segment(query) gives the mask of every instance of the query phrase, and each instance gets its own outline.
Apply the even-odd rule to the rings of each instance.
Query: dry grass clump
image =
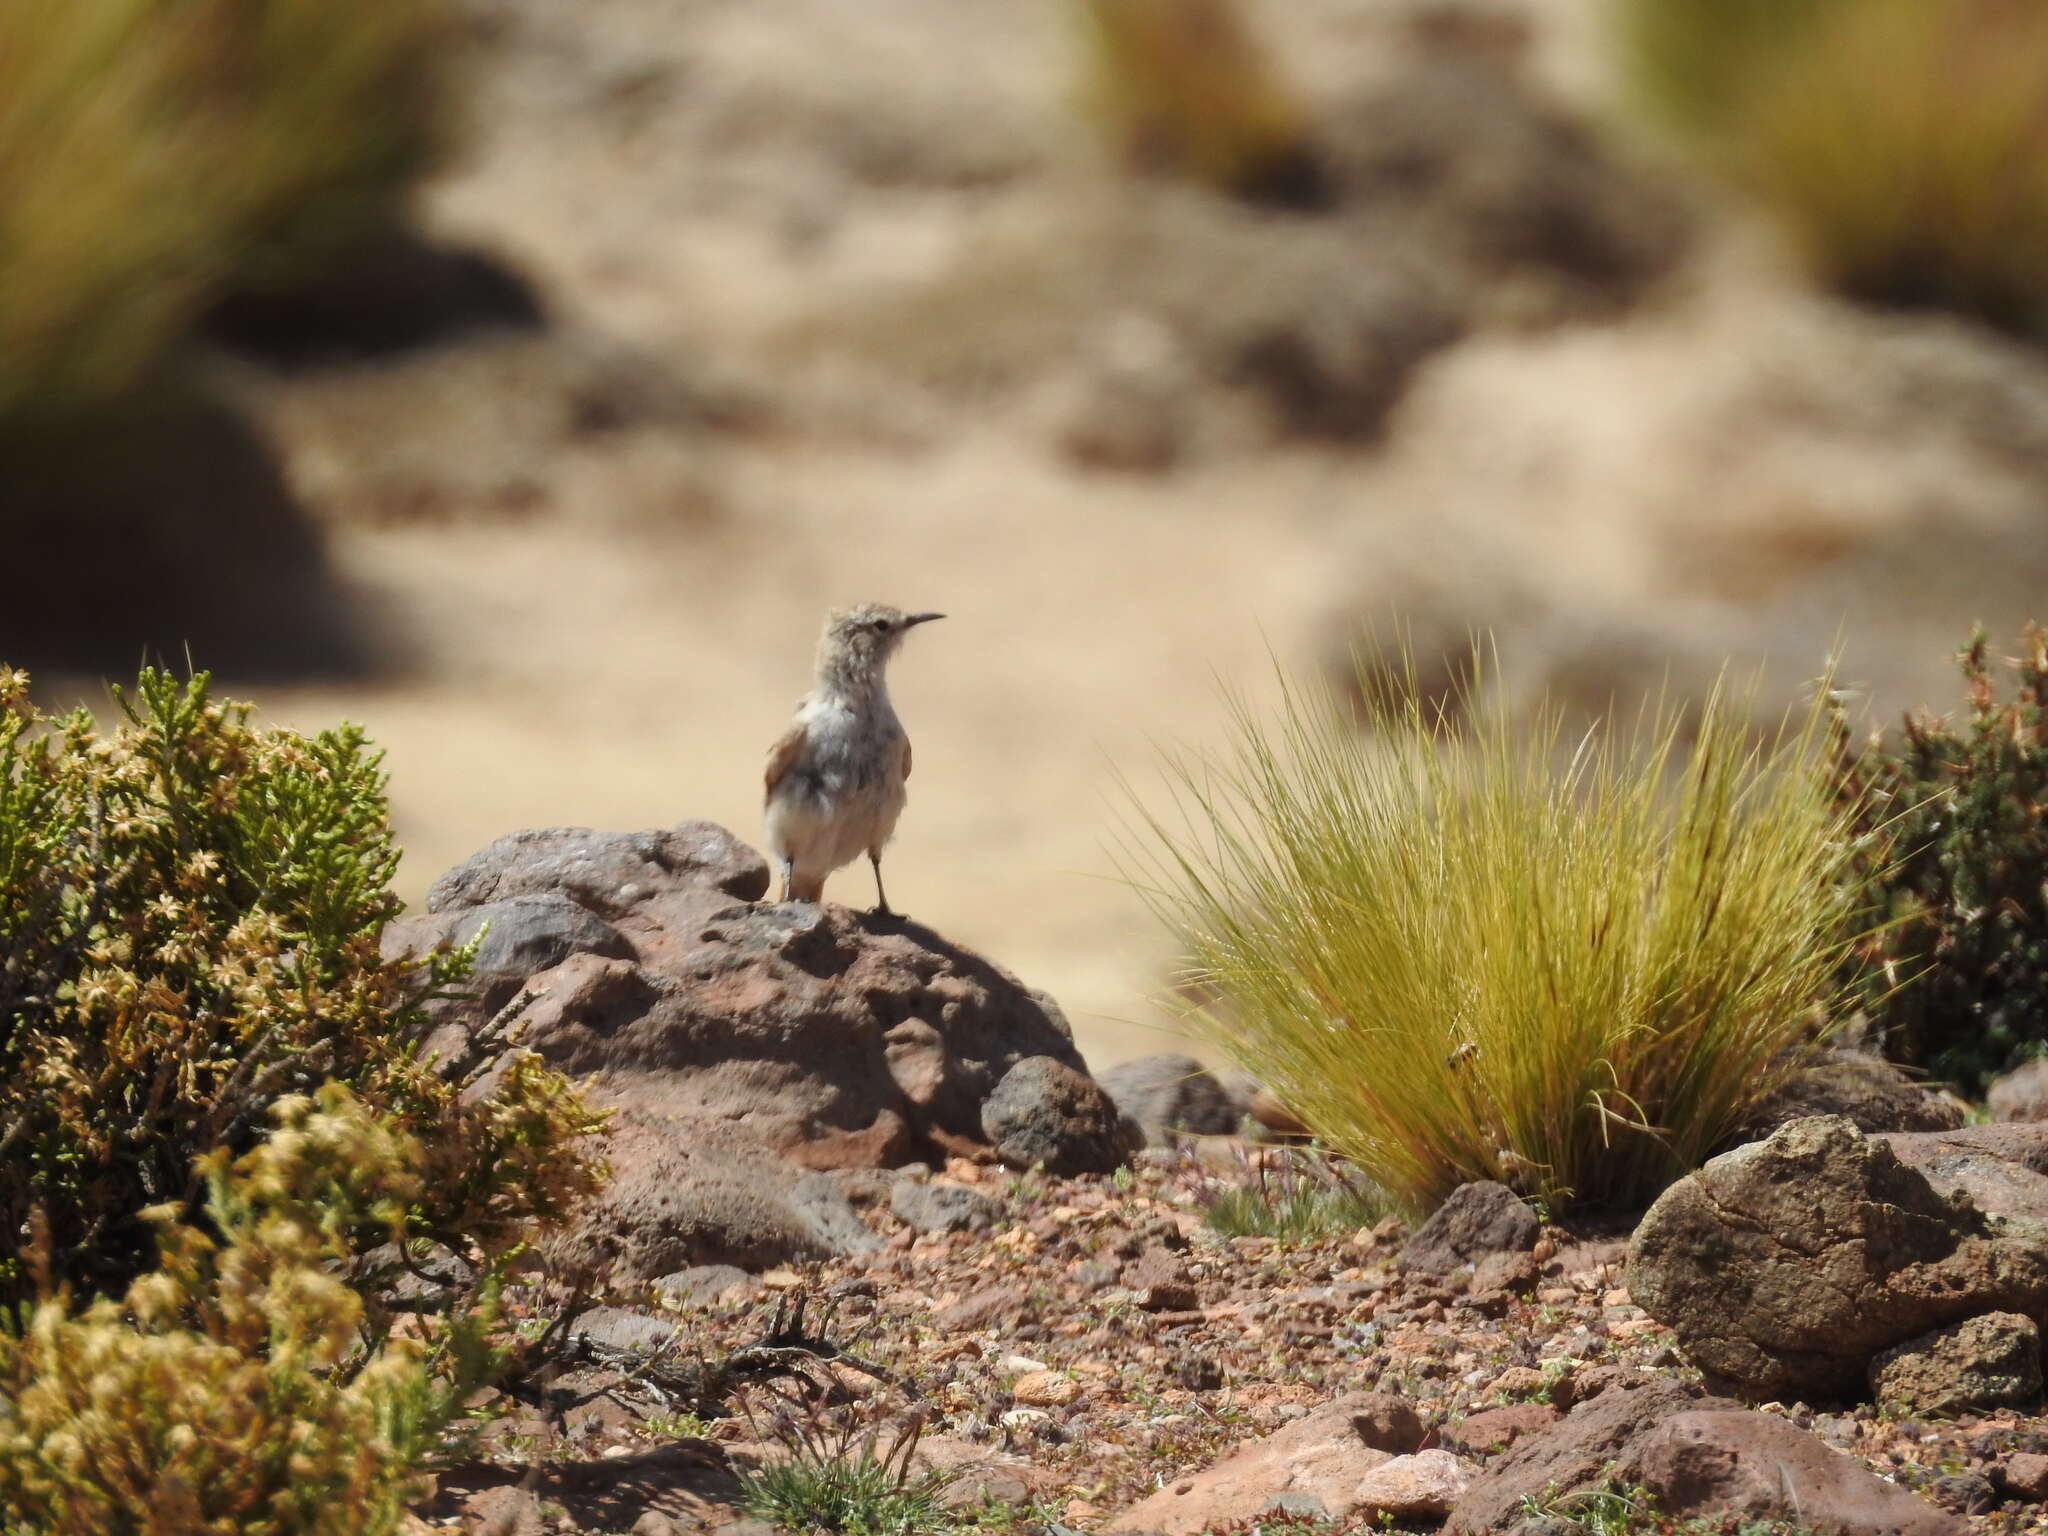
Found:
[[[1410,1211],[1426,1209],[1463,1182],[1492,1178],[1545,1201],[1636,1205],[1697,1164],[1791,1069],[1833,995],[1845,950],[1844,817],[1812,771],[1826,741],[1819,706],[1759,745],[1742,696],[1717,687],[1692,726],[1669,700],[1623,726],[1602,725],[1569,742],[1554,708],[1524,733],[1480,700],[1485,668],[1459,705],[1441,715],[1385,674],[1361,679],[1373,733],[1364,736],[1330,694],[1291,687],[1272,721],[1234,700],[1235,745],[1216,757],[1171,756],[1175,809],[1140,812],[1127,867],[1186,949],[1190,995],[1214,998],[1193,1017],[1212,1044],[1269,1085],[1319,1138]]]
[[[1315,202],[1322,194],[1320,158],[1311,138],[1307,109],[1258,44],[1235,0],[1079,0],[1092,63],[1091,103],[1122,151],[1140,167],[1177,171],[1239,196],[1282,202]]]
[[[1624,0],[1618,17],[1636,85],[1646,102],[1690,138],[1707,160],[1769,204],[1823,278],[1852,295],[1878,302],[1951,308],[2017,331],[2048,337],[2048,9],[2025,0]]]
[[[12,0],[0,8],[0,418],[94,404],[131,386],[225,284],[286,282],[324,261],[393,211],[442,138],[449,20],[438,0],[360,0],[341,6],[314,0]]]
[[[0,1529],[46,1536],[238,1536],[287,1531],[308,1536],[378,1536],[395,1528],[406,1498],[418,1492],[423,1468],[496,1358],[484,1337],[494,1318],[489,1303],[434,1324],[411,1319],[400,1337],[389,1314],[372,1317],[345,1277],[353,1250],[364,1237],[397,1237],[420,1190],[417,1148],[335,1084],[317,1096],[279,1102],[273,1134],[239,1161],[217,1151],[201,1162],[211,1234],[178,1220],[171,1205],[152,1209],[161,1264],[135,1280],[121,1301],[102,1299],[80,1309],[48,1285],[17,1334],[0,1332]]]

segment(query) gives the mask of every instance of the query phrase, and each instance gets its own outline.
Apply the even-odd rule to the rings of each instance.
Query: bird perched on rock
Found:
[[[890,914],[880,875],[880,856],[906,803],[912,747],[885,689],[885,667],[911,628],[945,616],[938,613],[906,613],[886,605],[870,603],[829,613],[817,652],[815,688],[801,701],[791,728],[771,747],[766,768],[766,836],[782,876],[782,900],[820,901],[826,877],[865,851],[874,867],[879,913]]]

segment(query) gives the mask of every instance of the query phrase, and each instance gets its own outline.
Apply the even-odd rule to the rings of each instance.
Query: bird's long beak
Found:
[[[907,615],[904,622],[906,627],[944,618],[946,614],[935,612],[926,612],[915,614]]]

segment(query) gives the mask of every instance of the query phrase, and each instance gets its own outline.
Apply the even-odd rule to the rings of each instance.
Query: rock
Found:
[[[1043,1369],[1026,1373],[1018,1378],[1011,1390],[1017,1402],[1028,1406],[1047,1407],[1065,1407],[1076,1401],[1082,1393],[1080,1383],[1072,1377],[1057,1371]]]
[[[1966,1472],[1939,1477],[1927,1488],[1928,1498],[1941,1508],[1963,1515],[1988,1513],[1998,1502],[1997,1490],[1989,1478],[1979,1473]]]
[[[1674,1518],[1735,1514],[1751,1519],[1797,1523],[1825,1510],[1830,1527],[1847,1536],[1961,1536],[1967,1525],[1869,1470],[1777,1416],[1741,1409],[1701,1408],[1673,1415],[1650,1430],[1635,1448],[1623,1477],[1646,1486],[1662,1515]]]
[[[1401,1249],[1396,1264],[1407,1272],[1442,1276],[1493,1253],[1529,1252],[1536,1242],[1540,1228],[1534,1213],[1508,1187],[1492,1182],[1475,1182],[1456,1189]]]
[[[1261,1441],[1246,1445],[1198,1473],[1171,1483],[1114,1518],[1106,1529],[1114,1533],[1158,1531],[1163,1536],[1186,1536],[1255,1519],[1284,1499],[1314,1500],[1331,1520],[1348,1521],[1359,1508],[1358,1487],[1368,1474],[1395,1458],[1389,1448],[1372,1441],[1402,1440],[1401,1452],[1412,1451],[1420,1441],[1422,1427],[1408,1403],[1379,1394],[1356,1394],[1335,1399]]]
[[[1881,1140],[1867,1138],[1845,1117],[1816,1117],[1783,1127],[1766,1140],[1724,1154],[1664,1192],[1639,1224],[1631,1243],[1627,1288],[1637,1305],[1675,1332],[1678,1344],[1707,1373],[1759,1398],[1829,1400],[1861,1393],[1871,1356],[1894,1344],[1980,1313],[1999,1310],[2037,1315],[2048,1308],[2048,1242],[1996,1231],[1966,1199],[1944,1199]]]
[[[1124,1270],[1120,1279],[1126,1287],[1137,1293],[1139,1306],[1146,1311],[1188,1311],[1199,1305],[1199,1296],[1183,1260],[1165,1247],[1156,1245],[1145,1249]]]
[[[674,1340],[677,1330],[676,1321],[622,1308],[606,1305],[593,1307],[576,1319],[571,1331],[596,1343],[627,1351],[649,1354],[658,1352]]]
[[[940,1504],[949,1511],[959,1512],[992,1505],[1012,1507],[1028,1505],[1050,1493],[1060,1479],[1050,1470],[1034,1466],[1024,1458],[953,1436],[927,1434],[921,1437],[911,1459],[913,1470],[943,1475],[947,1480],[938,1495]]]
[[[1730,1143],[1760,1140],[1792,1120],[1820,1115],[1843,1115],[1867,1134],[1887,1132],[1933,1132],[1957,1129],[1964,1123],[1964,1107],[1953,1096],[1912,1077],[1892,1063],[1862,1050],[1840,1049],[1827,1052],[1772,1093],[1754,1109]]]
[[[1306,1140],[1311,1134],[1307,1126],[1281,1100],[1274,1092],[1248,1073],[1234,1068],[1218,1074],[1218,1081],[1226,1093],[1245,1106],[1246,1112],[1267,1139],[1281,1141]]]
[[[2020,1451],[2007,1457],[1999,1469],[1999,1481],[2006,1491],[2018,1498],[2032,1502],[2048,1501],[2048,1455]]]
[[[1540,1278],[1539,1267],[1533,1254],[1528,1252],[1493,1252],[1478,1258],[1465,1294],[1470,1304],[1489,1316],[1502,1316],[1517,1298],[1526,1297],[1536,1290]]]
[[[1992,1312],[1923,1335],[1880,1352],[1870,1361],[1869,1382],[1873,1399],[1882,1405],[1902,1405],[1914,1414],[1956,1416],[2004,1407],[2027,1408],[2038,1402],[2043,1386],[2040,1330],[2031,1319],[2014,1313]]]
[[[685,1304],[702,1305],[712,1303],[732,1290],[751,1284],[751,1276],[744,1270],[732,1265],[715,1264],[694,1266],[655,1278],[653,1285],[657,1292],[664,1293]]]
[[[749,1272],[870,1249],[880,1242],[828,1181],[806,1178],[742,1132],[699,1124],[678,1127],[639,1112],[626,1112],[613,1121],[610,1148],[613,1177],[573,1229],[550,1242],[549,1251],[573,1266],[594,1266],[618,1278],[650,1278],[697,1266],[728,1265]]]
[[[986,1229],[994,1224],[1001,1211],[1000,1203],[979,1190],[952,1182],[905,1178],[896,1180],[890,1187],[889,1202],[894,1213],[921,1232],[932,1233]]]
[[[1873,1473],[1783,1419],[1712,1398],[1697,1398],[1682,1383],[1654,1380],[1638,1386],[1612,1388],[1550,1429],[1530,1436],[1497,1458],[1458,1501],[1445,1528],[1447,1536],[1514,1531],[1532,1508],[1553,1508],[1577,1493],[1604,1486],[1641,1484],[1662,1516],[1675,1520],[1729,1516],[1795,1524],[1825,1510],[1831,1529],[1873,1536],[1963,1536],[1965,1524]]]
[[[1108,1096],[1076,1066],[1050,1056],[1032,1056],[1015,1062],[981,1107],[981,1128],[988,1142],[1006,1163],[1019,1169],[1042,1168],[1049,1174],[1065,1177],[1083,1173],[1107,1173],[1124,1164],[1141,1142],[1141,1133],[1120,1115]]]
[[[934,1326],[943,1333],[973,1332],[1030,1310],[1030,1300],[1024,1289],[1017,1286],[996,1286],[974,1293],[936,1311],[933,1316]]]
[[[2048,1058],[2035,1058],[1990,1083],[1986,1096],[1986,1103],[1995,1122],[2048,1122]]]
[[[1563,1417],[1558,1408],[1546,1402],[1520,1402],[1482,1411],[1471,1415],[1453,1428],[1447,1428],[1440,1433],[1447,1447],[1472,1454],[1485,1455],[1506,1449],[1527,1436],[1548,1428]]]
[[[1098,1083],[1124,1116],[1138,1125],[1150,1144],[1164,1144],[1177,1132],[1219,1136],[1235,1132],[1249,1111],[1247,1103],[1233,1094],[1195,1058],[1181,1054],[1159,1053],[1130,1060],[1106,1069],[1097,1076]]]
[[[758,904],[769,880],[761,858],[717,826],[693,822],[654,832],[606,833],[574,828],[519,832],[496,841],[434,883],[425,913],[389,926],[387,943],[413,953],[488,927],[471,996],[432,1001],[429,1048],[452,1064],[491,1066],[469,1093],[487,1093],[511,1043],[534,1051],[620,1115],[611,1153],[616,1185],[561,1251],[601,1259],[624,1282],[712,1262],[761,1267],[862,1250],[876,1241],[839,1192],[791,1171],[881,1169],[999,1150],[1011,1162],[1064,1174],[1118,1167],[1139,1135],[1087,1075],[1059,1008],[995,966],[915,923],[880,920],[836,905]],[[937,1231],[986,1219],[975,1195],[935,1190],[903,1197]],[[508,1035],[480,1028],[520,993],[531,994]]]
[[[560,894],[602,917],[615,918],[642,902],[666,893],[710,889],[727,898],[752,902],[766,894],[769,883],[768,865],[755,851],[712,822],[693,821],[657,831],[610,833],[584,828],[556,828],[519,831],[498,839],[434,881],[424,902],[428,913],[471,909],[521,895]]]
[[[1906,1165],[1921,1173],[1939,1194],[1963,1193],[1988,1216],[2048,1222],[2048,1124],[2019,1123],[1969,1126],[1952,1132],[1896,1133],[1882,1138]]]
[[[1417,1519],[1433,1523],[1445,1517],[1471,1482],[1471,1469],[1456,1456],[1440,1448],[1399,1456],[1366,1474],[1354,1490],[1354,1518],[1370,1521]]]

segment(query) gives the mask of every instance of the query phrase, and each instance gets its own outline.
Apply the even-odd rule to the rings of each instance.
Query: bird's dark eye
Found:
[[[869,628],[878,634],[888,632],[891,623],[886,619],[878,618],[870,622]]]

